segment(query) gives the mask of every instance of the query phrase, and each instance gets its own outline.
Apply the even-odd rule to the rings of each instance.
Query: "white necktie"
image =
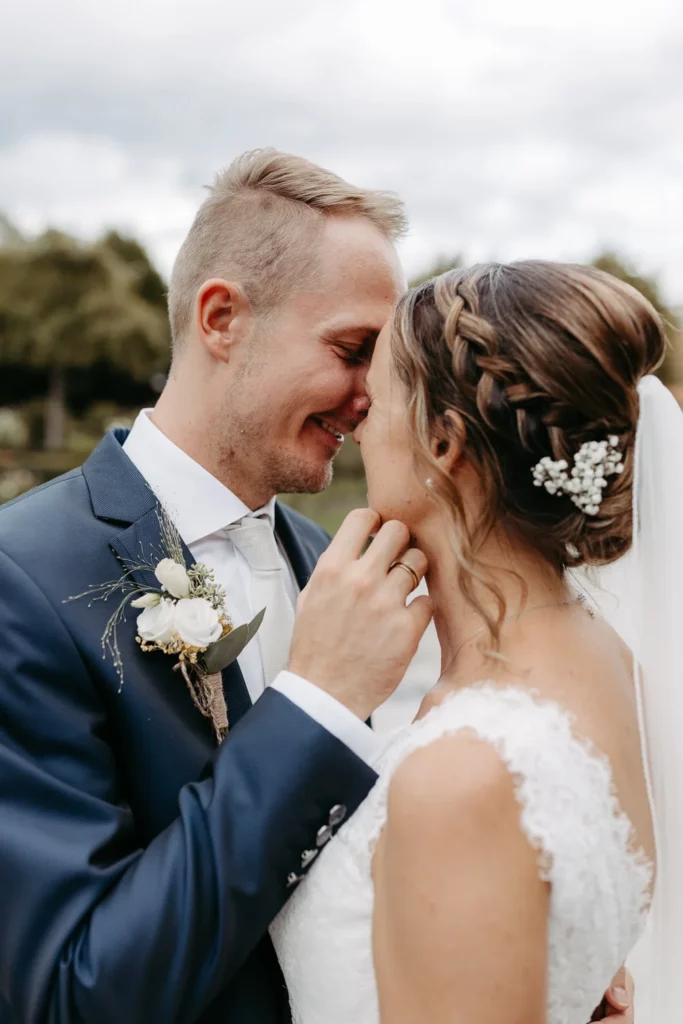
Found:
[[[248,516],[226,529],[226,534],[243,556],[250,568],[252,609],[255,616],[264,606],[266,610],[264,620],[257,635],[263,663],[265,684],[269,685],[281,670],[287,667],[294,622],[294,610],[285,588],[283,563],[269,518]]]

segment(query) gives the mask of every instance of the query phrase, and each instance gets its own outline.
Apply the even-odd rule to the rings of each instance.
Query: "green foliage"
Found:
[[[63,445],[66,407],[70,373],[100,365],[140,382],[148,382],[152,375],[167,368],[170,348],[164,284],[140,245],[113,232],[97,243],[83,243],[54,229],[33,240],[22,239],[8,229],[0,246],[0,362],[9,367],[39,368],[47,373],[50,388],[46,397],[45,444],[56,449]]]
[[[21,233],[4,214],[0,213],[0,246],[12,245],[17,246],[24,244],[25,240]]]
[[[138,295],[139,276],[107,244],[86,245],[56,231],[49,231],[30,244],[8,245],[0,248],[0,309],[3,319],[0,341],[0,361],[14,365],[78,367],[103,359],[115,368],[123,368],[136,379],[142,379],[166,365],[168,353],[168,335],[163,313]]]
[[[115,231],[111,231],[104,236],[101,245],[115,254],[132,271],[135,280],[134,287],[136,294],[143,300],[167,315],[167,290],[166,283],[153,265],[146,251],[136,239],[128,236],[123,236]]]

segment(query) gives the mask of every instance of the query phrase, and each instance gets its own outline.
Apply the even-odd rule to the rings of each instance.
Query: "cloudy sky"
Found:
[[[242,150],[269,144],[305,155],[364,185],[393,188],[405,198],[413,226],[402,253],[409,273],[421,269],[437,256],[461,252],[469,259],[535,256],[586,259],[603,246],[617,247],[646,272],[659,274],[669,300],[683,305],[683,4],[678,0],[308,0],[16,0],[0,6],[0,209],[30,232],[50,223],[89,237],[109,225],[132,231],[146,242],[166,273],[213,173]]]

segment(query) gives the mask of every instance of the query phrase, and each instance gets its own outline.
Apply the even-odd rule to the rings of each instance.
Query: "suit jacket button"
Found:
[[[325,845],[332,837],[333,831],[329,825],[324,825],[318,831],[316,837],[316,847],[319,849]]]
[[[292,888],[298,884],[305,876],[301,875],[291,872],[287,878],[287,889]]]
[[[329,826],[335,827],[341,824],[347,815],[347,808],[341,804],[336,804],[331,810],[329,816]]]
[[[308,867],[315,859],[318,856],[319,850],[305,850],[302,855],[301,860],[303,870]]]

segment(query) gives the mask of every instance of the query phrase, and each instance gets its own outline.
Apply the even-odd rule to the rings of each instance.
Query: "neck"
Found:
[[[183,366],[182,386],[176,374],[172,372],[151,416],[153,423],[178,447],[210,473],[241,500],[252,511],[265,505],[274,495],[254,471],[254,466],[243,458],[244,446],[237,437],[226,436],[226,423],[225,410],[214,410],[205,382],[191,377],[192,369]],[[202,401],[197,401],[194,396],[202,396]]]
[[[463,595],[458,584],[458,560],[452,545],[453,525],[441,515],[416,536],[416,543],[426,554],[430,567],[426,578],[434,610],[434,620],[442,653],[442,673],[451,667],[461,647],[485,624],[485,620]],[[500,534],[494,532],[487,538],[477,556],[478,563],[486,566],[485,578],[496,586],[505,603],[505,616],[516,616],[526,608],[565,602],[569,595],[566,583],[533,550],[509,542]],[[496,618],[498,614],[497,602],[489,590],[478,581],[474,581],[474,593],[487,613]]]

